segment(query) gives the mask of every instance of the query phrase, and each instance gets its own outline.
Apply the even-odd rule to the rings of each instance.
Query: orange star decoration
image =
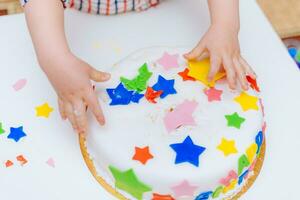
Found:
[[[146,93],[145,94],[145,98],[151,103],[157,103],[156,100],[156,98],[160,97],[160,96],[163,92],[162,90],[158,91],[156,91],[152,88],[151,87],[147,87]]]
[[[209,87],[214,87],[216,81],[221,79],[226,76],[225,72],[218,72],[210,83],[207,79],[210,69],[210,62],[209,58],[206,58],[206,59],[199,61],[189,61],[188,63],[189,69],[188,76],[194,78]]]
[[[162,194],[153,193],[153,195],[152,200],[176,200],[170,195],[160,195]]]
[[[149,160],[153,158],[153,156],[150,152],[149,150],[149,146],[147,146],[143,148],[135,147],[135,154],[132,159],[135,160],[139,161],[143,164],[145,165],[147,162]]]
[[[49,103],[45,103],[42,105],[38,106],[34,109],[36,109],[36,116],[39,117],[43,117],[48,118],[50,114],[53,110],[54,109],[47,104]]]
[[[222,138],[221,143],[217,146],[217,150],[218,149],[223,152],[224,156],[229,156],[227,155],[233,154],[238,152],[235,146],[235,141],[233,140],[228,140],[224,138]]]
[[[13,164],[13,162],[9,160],[8,159],[5,163],[6,168],[11,167]]]
[[[259,99],[255,96],[248,95],[246,92],[240,92],[242,93],[238,96],[234,98],[234,102],[235,101],[240,104],[241,108],[242,106],[243,111],[247,111],[251,109],[256,110],[260,109],[259,108],[257,104],[257,103]]]
[[[182,77],[183,81],[192,80],[190,81],[195,81],[195,78],[188,76],[189,70],[188,68],[185,68],[184,71],[179,72],[178,75]]]
[[[20,155],[16,157],[17,161],[19,161],[22,166],[26,164],[28,162],[24,157],[23,155]]]

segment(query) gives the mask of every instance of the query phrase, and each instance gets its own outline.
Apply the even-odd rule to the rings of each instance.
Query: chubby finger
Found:
[[[60,113],[62,119],[65,120],[66,120],[67,117],[64,109],[64,105],[62,100],[59,96],[58,98],[59,113]]]
[[[196,47],[191,51],[188,53],[184,54],[184,57],[188,60],[194,60],[201,56],[201,53],[202,55],[205,51],[205,46],[201,40]]]
[[[251,67],[247,62],[246,60],[241,57],[240,56],[239,61],[242,65],[245,71],[246,75],[249,75],[252,79],[256,79],[257,77],[255,73]]]
[[[105,72],[99,71],[94,68],[90,66],[89,67],[88,71],[89,77],[90,79],[96,82],[104,82],[109,80],[111,76],[110,74]]]
[[[226,72],[226,76],[228,81],[229,87],[234,90],[235,88],[236,90],[236,73],[234,67],[234,65],[231,58],[227,56],[226,56],[224,57],[223,58],[223,65]]]
[[[210,70],[208,76],[208,78],[207,76],[209,83],[211,80],[212,82],[217,72],[220,70],[222,61],[220,57],[213,55],[211,55],[210,59],[210,63],[211,65]]]
[[[103,112],[100,105],[98,100],[93,90],[89,90],[85,96],[84,99],[87,103],[90,110],[91,109],[92,112],[99,123],[100,125],[104,125],[105,123],[105,119],[103,113]]]
[[[73,128],[76,132],[78,132],[78,128],[76,123],[75,116],[73,111],[73,107],[71,103],[68,101],[64,101],[64,107],[67,117],[71,124]]]
[[[246,74],[242,65],[237,58],[233,58],[233,62],[237,77],[238,80],[243,90],[248,90],[248,84],[246,78]]]
[[[85,104],[82,99],[78,98],[77,98],[72,101],[73,111],[75,118],[76,125],[78,130],[78,133],[83,134],[87,133],[87,118],[85,110],[86,107]]]

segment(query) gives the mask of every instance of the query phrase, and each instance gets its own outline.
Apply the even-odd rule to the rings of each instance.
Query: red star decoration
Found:
[[[246,77],[246,78],[249,83],[250,83],[250,87],[258,92],[260,92],[260,90],[257,84],[256,79],[251,78],[248,74]]]
[[[28,162],[24,157],[23,155],[20,155],[16,157],[17,161],[19,161],[21,165],[23,165],[27,163]]]
[[[221,96],[223,91],[221,90],[216,89],[212,87],[213,88],[205,89],[204,88],[204,92],[207,97],[209,102],[216,101],[221,101]]]
[[[145,165],[147,162],[149,160],[153,158],[153,156],[150,152],[149,150],[149,146],[147,146],[143,148],[135,147],[135,154],[132,159],[135,160],[139,161],[143,164]]]
[[[153,193],[153,195],[152,200],[176,200],[170,195],[160,195],[162,194]]]
[[[8,159],[5,163],[6,168],[11,167],[13,164],[13,162],[9,160]]]
[[[190,81],[195,81],[195,78],[188,76],[189,70],[188,68],[185,68],[185,70],[181,72],[178,73],[178,75],[182,77],[183,81],[192,80]]]
[[[154,100],[159,97],[160,97],[160,95],[164,92],[160,90],[161,91],[156,91],[152,88],[151,87],[147,87],[146,93],[145,94],[145,98],[151,103],[158,103]]]

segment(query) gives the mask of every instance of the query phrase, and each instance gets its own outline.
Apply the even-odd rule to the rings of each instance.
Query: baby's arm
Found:
[[[196,47],[189,53],[184,56],[188,59],[197,59],[205,57],[210,56],[211,64],[211,70],[208,76],[208,80],[212,80],[215,74],[223,67],[226,72],[227,78],[230,88],[235,89],[236,87],[236,80],[238,80],[243,89],[248,90],[248,85],[246,79],[246,75],[249,75],[253,78],[255,78],[255,74],[247,62],[242,58],[240,54],[240,50],[238,38],[239,28],[239,0],[228,0],[224,1],[216,0],[208,0],[209,8],[210,9],[211,25],[207,32],[203,37]]]
[[[65,35],[64,26],[64,11],[63,6],[60,0],[30,0],[25,7],[25,13],[28,26],[36,52],[40,66],[46,74],[49,80],[56,91],[61,115],[63,119],[69,119],[73,127],[77,132],[82,133],[87,131],[87,119],[85,109],[87,104],[92,111],[100,124],[104,124],[104,117],[97,98],[92,88],[91,81],[92,80],[99,82],[105,81],[109,79],[110,75],[96,70],[83,61],[74,56],[69,49]]]

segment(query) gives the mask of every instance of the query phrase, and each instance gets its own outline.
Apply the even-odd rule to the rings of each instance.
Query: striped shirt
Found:
[[[77,10],[89,13],[105,15],[110,15],[128,12],[131,11],[142,11],[155,6],[159,3],[159,0],[61,0],[64,7],[65,8],[67,7],[77,9]],[[25,6],[25,5],[29,0],[20,0],[22,5]]]

